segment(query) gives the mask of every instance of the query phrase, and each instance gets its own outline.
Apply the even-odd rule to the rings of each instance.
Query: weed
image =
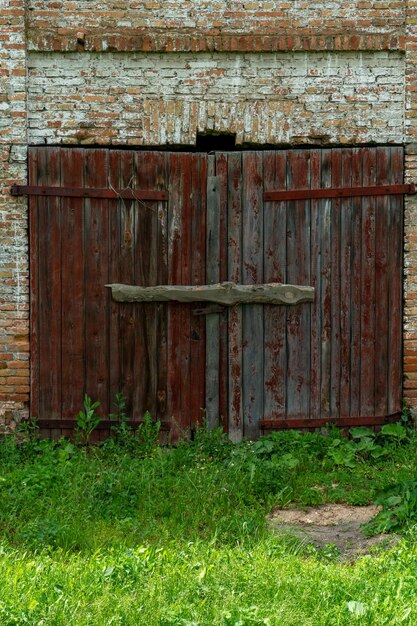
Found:
[[[115,412],[110,414],[110,419],[116,420],[117,424],[113,425],[111,429],[118,442],[122,445],[127,445],[132,443],[132,430],[128,423],[128,418],[126,409],[127,405],[127,400],[122,392],[117,392],[113,404]]]
[[[98,401],[93,402],[91,398],[85,393],[83,404],[83,410],[80,410],[76,417],[76,437],[83,445],[88,445],[92,431],[99,425],[101,418],[96,413],[96,409],[100,406],[100,402]]]
[[[143,456],[151,455],[156,451],[159,440],[159,435],[161,424],[159,420],[154,422],[149,411],[146,411],[143,417],[143,422],[138,427],[135,436],[137,442],[138,442],[140,451]]]

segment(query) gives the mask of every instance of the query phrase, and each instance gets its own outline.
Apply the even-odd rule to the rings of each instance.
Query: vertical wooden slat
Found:
[[[228,264],[227,243],[228,239],[227,224],[228,182],[228,153],[217,153],[215,159],[215,173],[219,181],[220,212],[219,255],[219,282],[228,281]],[[219,351],[219,416],[220,422],[224,430],[227,431],[228,425],[227,417],[228,409],[228,328],[227,312],[219,316],[219,340],[220,344]]]
[[[319,418],[321,414],[321,336],[322,311],[321,274],[322,269],[321,254],[321,240],[322,208],[321,203],[317,200],[311,200],[310,210],[311,212],[311,243],[310,248],[311,284],[315,289],[315,299],[311,306],[311,368],[310,391],[310,418]],[[310,186],[312,189],[321,187],[321,150],[312,150],[310,154]]]
[[[83,199],[73,198],[62,198],[62,247],[61,252],[63,261],[62,268],[62,389],[62,418],[73,418],[82,406],[85,380],[84,361],[85,348],[84,341],[84,256],[83,211]],[[85,154],[82,149],[60,149],[61,161],[61,185],[71,187],[84,187],[83,174],[84,158]]]
[[[401,352],[402,340],[402,279],[403,257],[403,216],[404,200],[403,196],[391,196],[390,200],[389,239],[388,257],[390,266],[389,275],[389,311],[388,320],[389,328],[388,332],[389,356],[388,387],[388,413],[392,414],[401,410],[402,378]],[[390,182],[394,184],[401,184],[403,180],[404,162],[403,148],[399,147],[390,148],[391,156],[391,177]]]
[[[292,306],[287,308],[287,343],[288,347],[287,392],[287,418],[309,415],[310,355],[310,312],[309,305],[302,304]],[[309,256],[310,238],[310,213],[308,201],[296,201],[287,203],[287,279],[289,283],[307,285],[310,281],[310,260]],[[287,177],[287,183],[289,187],[296,189],[308,188],[310,180],[309,167],[309,155],[304,151],[295,150],[288,153]]]
[[[207,194],[207,216],[206,247],[206,280],[207,284],[219,283],[220,277],[220,179],[215,174],[215,156],[208,156]],[[218,313],[206,315],[206,417],[208,426],[213,429],[218,425],[219,413],[219,370],[220,348],[220,322]]]
[[[346,416],[350,415],[351,345],[352,314],[351,297],[352,283],[353,249],[354,243],[352,239],[353,211],[351,198],[347,198],[340,201],[340,322],[340,416]],[[341,149],[341,186],[346,187],[351,186],[352,170],[352,149]]]
[[[39,260],[39,211],[38,204],[40,199],[30,195],[29,200],[29,232],[30,276],[30,412],[31,418],[39,418],[39,371],[39,315],[38,311],[39,305],[39,270],[38,266]],[[28,176],[30,185],[38,185],[38,168],[39,148],[29,148]]]
[[[240,441],[243,436],[243,398],[242,394],[243,376],[242,343],[242,306],[231,307],[228,311],[229,353],[228,432],[232,441]],[[229,280],[238,283],[242,282],[242,206],[242,155],[238,153],[229,154],[228,163],[228,273]]]
[[[60,198],[52,197],[47,200],[47,231],[45,235],[48,241],[44,254],[48,257],[48,287],[50,307],[48,317],[50,323],[44,326],[45,333],[49,338],[47,344],[50,351],[45,366],[49,360],[51,366],[49,371],[44,372],[45,378],[41,383],[42,389],[49,390],[45,394],[45,399],[49,405],[49,411],[45,410],[44,414],[54,418],[60,417],[62,412],[61,357],[62,350],[61,339],[61,331],[63,320],[63,316],[61,304],[61,269],[62,265],[61,250],[61,238],[62,234]],[[47,151],[48,169],[48,184],[60,186],[61,177],[59,149],[53,148]],[[61,429],[51,429],[50,436],[55,439],[61,437]]]
[[[120,303],[112,301],[110,290],[107,292],[107,305],[109,313],[107,336],[108,336],[108,353],[107,357],[108,367],[109,404],[112,411],[116,393],[121,392],[121,349],[119,315],[121,310]],[[123,280],[120,267],[121,231],[121,202],[117,200],[108,200],[108,240],[107,244],[108,264],[108,284],[115,283],[121,283]],[[120,151],[110,150],[108,159],[107,183],[109,187],[117,189],[119,184],[120,158]],[[126,409],[132,418],[132,407],[130,401]]]
[[[141,408],[133,404],[135,396],[135,388],[141,382],[135,380],[136,339],[136,320],[141,312],[135,304],[124,303],[119,306],[120,373],[120,390],[127,399],[127,407],[131,412],[134,419],[141,417]],[[119,266],[123,284],[135,284],[135,245],[136,219],[135,202],[124,199],[119,201],[120,229]],[[129,151],[119,151],[119,180],[117,188],[123,189],[134,185],[133,158],[133,153]]]
[[[133,367],[134,373],[133,377],[134,383],[133,395],[134,400],[135,413],[140,419],[147,410],[154,416],[157,409],[158,377],[158,354],[157,317],[158,305],[151,303],[135,304],[135,353]],[[134,239],[134,284],[146,286],[153,286],[157,284],[158,272],[158,210],[157,203],[148,201],[137,201],[134,205],[135,218]],[[158,158],[155,152],[137,152],[134,156],[134,169],[135,187],[142,189],[153,189],[157,187],[158,169]]]
[[[175,440],[180,434],[182,428],[186,428],[187,424],[182,418],[181,409],[182,382],[187,373],[182,371],[182,346],[181,335],[182,331],[181,304],[171,303],[168,309],[168,373],[167,396],[167,411],[173,421],[171,432],[172,439]],[[181,154],[171,153],[169,157],[169,191],[168,214],[168,284],[181,284],[182,277],[181,273],[182,253],[182,207],[184,166]]]
[[[352,261],[351,308],[351,351],[350,374],[350,410],[352,415],[360,415],[361,375],[361,294],[362,242],[362,198],[352,198],[352,222],[351,226],[352,234]],[[352,186],[362,186],[362,149],[353,147],[352,152],[351,174]]]
[[[242,197],[242,218],[243,222],[242,241],[242,279],[244,284],[254,284],[263,282],[263,185],[262,158],[260,153],[248,152],[242,154],[242,174],[243,178]],[[263,360],[263,305],[243,305],[243,379],[244,435],[249,438],[256,438],[259,433],[259,421],[263,413],[263,391],[264,383]]]
[[[180,215],[181,225],[181,254],[180,258],[181,268],[181,277],[180,284],[189,285],[191,281],[191,252],[192,248],[191,225],[192,208],[195,201],[191,170],[195,156],[184,152],[181,156],[180,174],[182,178],[182,191]],[[180,310],[181,323],[180,327],[181,359],[180,373],[181,381],[181,408],[180,423],[183,437],[189,437],[191,422],[190,408],[191,402],[190,374],[191,370],[191,324],[190,315],[192,304],[182,304]]]
[[[389,235],[390,231],[389,212],[390,199],[388,195],[375,198],[375,327],[375,405],[374,410],[376,415],[386,415],[388,410],[388,362],[390,347],[388,342],[389,294],[388,282],[389,252]],[[381,185],[390,183],[390,148],[376,148],[376,183]]]
[[[321,417],[325,418],[330,416],[330,396],[331,374],[331,295],[332,288],[331,281],[331,233],[332,201],[329,199],[324,199],[319,201],[320,219],[320,235],[321,265],[320,286],[321,308],[321,396],[320,404],[321,408]],[[322,151],[321,165],[321,186],[324,188],[330,188],[332,183],[331,158],[331,150],[326,149]]]
[[[361,282],[361,403],[360,407],[361,415],[365,416],[374,414],[375,402],[375,208],[376,204],[375,197],[369,196],[362,199],[362,259]],[[376,151],[372,148],[363,148],[363,182],[365,186],[375,185],[376,179]]]
[[[84,220],[85,272],[84,276],[86,292],[88,296],[85,300],[85,382],[86,392],[95,400],[100,401],[99,413],[106,418],[111,410],[109,402],[108,367],[107,363],[108,353],[107,335],[108,321],[107,291],[105,287],[108,277],[108,210],[107,201],[95,199],[85,199]],[[87,150],[85,156],[85,187],[107,187],[108,152],[104,150]]]
[[[286,417],[286,377],[287,373],[286,346],[286,308],[282,306],[264,305],[264,414],[266,419],[281,419]],[[264,210],[264,282],[286,282],[286,202],[281,202],[265,203]],[[264,153],[264,191],[286,189],[286,153],[282,151],[272,151]]]
[[[167,379],[168,365],[167,342],[167,331],[168,309],[167,305],[163,303],[158,303],[156,307],[157,339],[157,348],[155,357],[157,360],[158,373],[157,386],[157,403],[156,418],[168,420],[171,416],[167,414]],[[157,237],[158,245],[157,255],[158,259],[157,274],[157,284],[168,284],[168,253],[167,216],[168,214],[166,202],[158,202],[157,207],[158,229]],[[163,153],[158,153],[157,158],[157,189],[166,189],[168,178],[167,166],[168,160],[167,154]]]
[[[190,255],[190,280],[188,284],[197,285],[205,284],[206,278],[206,237],[207,195],[207,156],[203,154],[195,154],[192,159],[191,168],[191,177],[192,191],[189,229],[191,238]],[[202,421],[206,404],[206,378],[205,374],[206,352],[206,321],[203,316],[192,316],[193,304],[189,304],[184,308],[188,313],[190,321],[190,403],[188,408],[190,416],[191,427]],[[218,399],[218,385],[215,393]],[[217,358],[216,369],[218,373],[218,360]],[[218,408],[215,419],[218,419]]]
[[[341,284],[340,280],[341,264],[341,199],[333,199],[332,204],[331,231],[331,373],[330,396],[330,413],[332,417],[339,417],[340,411],[341,356]],[[332,186],[336,188],[341,186],[341,149],[332,149]]]

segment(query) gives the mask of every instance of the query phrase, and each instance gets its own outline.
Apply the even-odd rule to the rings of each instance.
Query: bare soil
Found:
[[[391,548],[398,540],[398,536],[382,534],[371,537],[366,537],[362,529],[362,525],[374,517],[381,510],[374,505],[366,506],[356,506],[340,504],[329,504],[316,507],[309,507],[302,509],[275,509],[269,516],[268,520],[271,527],[278,532],[293,535],[307,544],[314,545],[318,551],[329,546],[336,546],[342,557],[350,559],[369,553],[376,548]]]

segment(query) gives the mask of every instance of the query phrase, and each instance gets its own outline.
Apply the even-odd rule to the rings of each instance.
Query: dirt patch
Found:
[[[310,507],[303,509],[276,509],[269,516],[269,523],[276,531],[295,536],[307,544],[314,545],[319,551],[330,546],[335,546],[342,557],[351,558],[370,553],[373,548],[378,547],[390,548],[398,541],[398,536],[382,534],[371,537],[366,537],[362,529],[362,525],[373,518],[380,511],[378,507],[372,505],[368,506],[356,506],[337,504],[329,504],[316,507]]]

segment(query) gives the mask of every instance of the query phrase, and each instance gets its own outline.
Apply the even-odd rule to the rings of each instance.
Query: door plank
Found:
[[[250,284],[263,283],[263,187],[262,154],[254,152],[247,152],[242,154],[242,174],[243,178],[242,197],[242,278],[243,284]],[[244,305],[242,314],[243,322],[243,383],[244,436],[250,438],[256,438],[259,433],[259,420],[264,411],[263,402],[264,398],[263,345],[263,305]]]
[[[98,410],[99,415],[107,418],[111,410],[111,402],[107,377],[108,340],[107,331],[109,324],[108,294],[105,285],[108,278],[108,252],[107,247],[108,235],[108,208],[106,200],[86,198],[84,202],[84,244],[86,253],[85,258],[85,284],[88,291],[88,296],[85,301],[85,345],[86,391],[94,400],[98,400],[101,404]],[[103,150],[88,150],[85,155],[85,186],[90,187],[105,187],[107,183],[108,157],[108,152]]]
[[[362,260],[361,283],[361,397],[360,415],[373,415],[375,404],[375,215],[376,199],[372,197],[362,198]],[[372,148],[363,148],[363,185],[373,185],[376,181],[376,151]]]
[[[62,230],[63,234],[61,255],[65,262],[62,266],[62,366],[62,418],[73,418],[82,407],[85,388],[85,378],[84,357],[85,353],[84,318],[85,303],[84,270],[84,261],[85,257],[83,223],[83,198],[62,198],[61,202],[62,210]],[[68,148],[60,149],[61,163],[61,185],[82,187],[84,183],[84,160],[85,152],[81,149]]]
[[[242,394],[243,376],[242,307],[232,307],[228,312],[229,358],[228,429],[230,440],[237,442],[243,438],[243,398]],[[242,283],[242,155],[238,153],[229,154],[228,163],[228,277],[232,282]]]
[[[214,284],[219,282],[220,277],[220,179],[215,174],[215,155],[208,157],[207,200],[206,265],[206,284]],[[212,429],[218,425],[219,415],[219,403],[220,325],[219,313],[214,313],[206,316],[206,415],[207,425]]]
[[[286,417],[286,386],[287,364],[286,339],[286,307],[282,306],[264,305],[264,414],[267,419],[281,419]],[[287,283],[286,265],[286,202],[267,202],[264,207],[264,279],[266,283],[272,282]],[[265,191],[286,189],[286,152],[269,151],[264,154],[264,185]]]
[[[288,347],[287,360],[288,365],[287,374],[287,418],[309,415],[310,358],[310,310],[307,305],[302,304],[287,308],[287,343]],[[310,246],[310,216],[309,201],[288,201],[287,208],[287,279],[290,284],[310,285],[310,258],[305,254]],[[288,153],[287,176],[287,185],[295,189],[308,187],[310,183],[309,155],[304,151],[291,149]]]

